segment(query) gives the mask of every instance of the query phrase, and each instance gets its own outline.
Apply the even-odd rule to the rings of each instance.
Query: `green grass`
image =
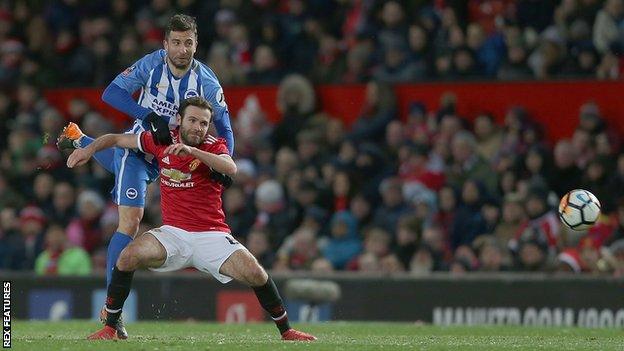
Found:
[[[14,321],[12,328],[13,349],[45,351],[60,350],[205,350],[380,350],[564,350],[624,350],[624,331],[615,329],[535,328],[489,326],[471,327],[440,327],[402,323],[369,323],[337,322],[294,326],[318,336],[319,340],[313,343],[300,343],[284,342],[280,340],[276,328],[271,324],[230,325],[210,323],[180,322],[141,322],[128,325],[130,339],[123,341],[87,341],[85,336],[102,327],[94,321],[44,322]]]

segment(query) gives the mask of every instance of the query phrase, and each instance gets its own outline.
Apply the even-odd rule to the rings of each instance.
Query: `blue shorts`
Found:
[[[136,207],[144,208],[145,204],[145,198],[148,185],[156,179],[159,175],[159,170],[157,164],[146,161],[146,155],[140,152],[131,149],[115,148],[114,166],[115,176],[115,185],[111,193],[114,201],[117,205]]]

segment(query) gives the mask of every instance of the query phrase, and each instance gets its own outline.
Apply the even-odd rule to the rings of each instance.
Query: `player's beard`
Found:
[[[176,68],[181,70],[185,70],[190,67],[190,66],[192,59],[192,55],[187,58],[182,59],[180,58],[172,58],[168,56],[168,61]]]
[[[203,137],[198,134],[189,132],[188,130],[182,130],[180,134],[183,143],[186,145],[190,146],[195,147],[199,146],[204,139],[205,135]]]

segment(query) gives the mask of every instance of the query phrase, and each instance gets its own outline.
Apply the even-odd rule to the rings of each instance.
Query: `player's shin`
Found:
[[[111,282],[113,269],[118,259],[120,254],[124,248],[132,242],[132,237],[126,234],[119,232],[115,232],[111,239],[109,243],[107,254],[107,260],[106,264],[107,270],[106,274],[107,280],[107,286],[109,286]]]
[[[115,148],[108,148],[103,150],[96,152],[93,157],[101,166],[111,173],[115,173],[114,168],[114,160]],[[76,142],[80,148],[84,148],[91,144],[94,140],[93,138],[86,135],[83,135],[80,139],[76,140]]]
[[[275,284],[271,277],[269,276],[267,281],[264,285],[257,287],[253,287],[255,293],[261,305],[271,316],[282,335],[285,332],[290,328],[288,320],[287,313]]]
[[[117,322],[121,316],[122,308],[130,292],[134,271],[121,271],[115,266],[112,273],[112,278],[108,287],[106,303],[106,308],[107,314],[106,325],[113,327],[115,327]]]

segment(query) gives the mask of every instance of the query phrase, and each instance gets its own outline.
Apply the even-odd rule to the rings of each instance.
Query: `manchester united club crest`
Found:
[[[201,161],[197,159],[194,159],[190,164],[189,166],[189,170],[192,172],[196,170],[199,165],[200,165]]]

